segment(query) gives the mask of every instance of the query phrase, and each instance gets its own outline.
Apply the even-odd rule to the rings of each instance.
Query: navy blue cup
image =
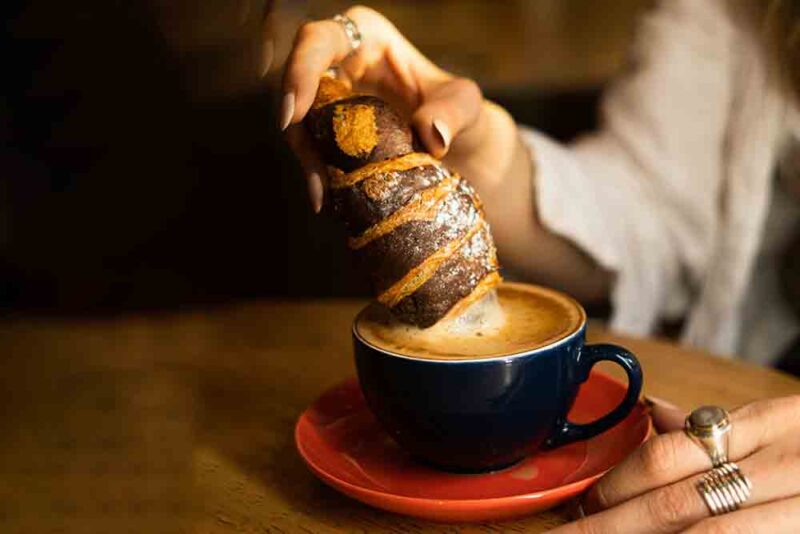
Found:
[[[478,472],[496,470],[513,464],[542,448],[552,448],[593,437],[609,429],[624,419],[636,404],[642,387],[642,373],[636,357],[624,348],[608,344],[585,345],[585,319],[578,329],[567,337],[548,346],[507,356],[472,360],[437,360],[403,356],[369,344],[353,329],[355,357],[359,381],[368,405],[381,424],[400,446],[419,460],[445,470],[461,472]],[[616,408],[602,418],[587,424],[576,424],[566,419],[581,384],[586,381],[593,366],[600,361],[611,361],[621,366],[627,374],[628,384],[626,395]]]

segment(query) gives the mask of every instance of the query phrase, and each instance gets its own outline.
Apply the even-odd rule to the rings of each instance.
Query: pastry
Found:
[[[374,96],[354,94],[344,81],[326,76],[321,79],[315,102],[304,123],[328,168],[329,181],[326,200],[335,215],[343,221],[349,234],[348,244],[371,281],[377,299],[402,321],[425,329],[447,316],[455,316],[495,287],[501,281],[495,247],[476,192],[467,182],[429,154],[421,151],[408,122],[384,101]]]

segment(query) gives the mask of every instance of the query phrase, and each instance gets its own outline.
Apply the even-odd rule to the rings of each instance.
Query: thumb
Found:
[[[480,88],[474,81],[463,78],[454,78],[437,85],[424,93],[422,105],[413,113],[412,122],[417,134],[425,147],[433,156],[441,159],[448,151],[454,139],[477,120],[481,109],[483,98]]]
[[[678,407],[662,399],[655,397],[646,397],[646,401],[650,408],[654,426],[659,433],[663,433],[681,429],[685,426],[684,425],[686,414]]]

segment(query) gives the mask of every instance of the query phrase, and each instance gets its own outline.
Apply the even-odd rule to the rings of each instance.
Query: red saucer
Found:
[[[383,431],[366,406],[357,381],[352,378],[326,392],[301,415],[294,432],[298,451],[312,471],[322,480],[336,489],[364,503],[389,511],[437,521],[479,521],[503,519],[528,514],[550,508],[583,491],[605,472],[645,441],[651,430],[651,421],[646,407],[640,402],[627,418],[611,430],[590,440],[535,455],[509,468],[497,472],[473,475],[447,473],[416,463]],[[604,374],[595,371],[581,388],[569,418],[576,422],[588,422],[610,411],[624,395],[626,386]]]

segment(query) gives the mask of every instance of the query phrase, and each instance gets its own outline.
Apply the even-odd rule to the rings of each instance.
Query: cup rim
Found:
[[[351,329],[355,339],[367,347],[389,356],[419,362],[454,365],[463,364],[475,364],[510,360],[530,356],[553,349],[572,340],[577,336],[585,332],[587,323],[587,316],[584,308],[578,301],[569,295],[553,289],[538,285],[514,282],[502,282],[503,285],[522,286],[534,289],[541,292],[554,294],[571,302],[580,312],[581,319],[573,331],[561,338],[537,348],[497,356],[457,359],[413,357],[388,350],[370,343],[359,334],[356,327],[358,319],[367,308],[369,304],[360,310],[353,321]]]

